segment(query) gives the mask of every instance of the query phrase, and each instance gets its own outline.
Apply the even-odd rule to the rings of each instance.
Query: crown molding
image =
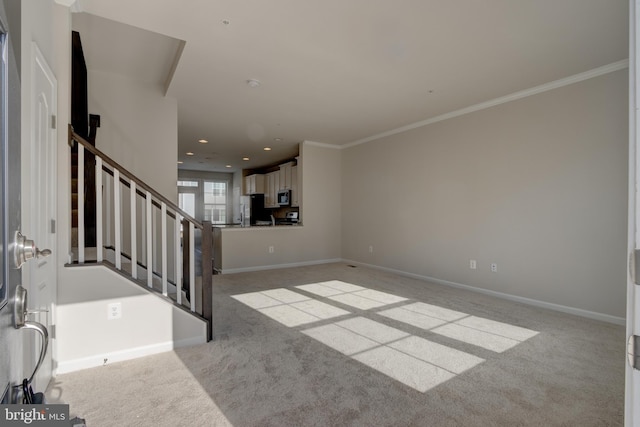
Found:
[[[318,142],[306,140],[305,139],[302,143],[305,145],[315,146],[317,147],[335,149],[341,149],[344,147],[342,146],[331,144]]]
[[[537,86],[467,107],[394,129],[354,141],[341,146],[341,148],[348,148],[425,126],[438,122],[457,117],[481,110],[541,93],[610,73],[627,68],[629,65],[629,60],[625,59],[581,73]]]

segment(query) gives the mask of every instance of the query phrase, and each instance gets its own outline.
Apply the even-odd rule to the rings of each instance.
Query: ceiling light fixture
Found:
[[[188,156],[194,156],[194,153],[192,152],[186,152],[185,154]]]
[[[271,147],[264,147],[264,149],[262,150],[267,151],[271,151]]]
[[[284,140],[281,138],[274,138],[273,140],[277,142],[281,142]]]
[[[233,166],[228,164],[224,167],[229,168],[231,168]]]
[[[261,82],[259,80],[255,79],[250,79],[246,81],[247,85],[252,88],[256,88],[261,85]]]
[[[208,142],[208,140],[204,139],[199,139],[198,142],[202,144],[207,144]]]
[[[183,161],[177,161],[177,164],[183,164]]]
[[[244,161],[248,161],[251,159],[248,157],[243,157],[242,160]]]

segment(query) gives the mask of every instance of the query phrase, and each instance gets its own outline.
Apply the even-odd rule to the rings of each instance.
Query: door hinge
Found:
[[[56,115],[52,115],[51,118],[51,127],[52,129],[56,129],[57,127],[57,119]]]
[[[627,353],[628,359],[630,366],[635,369],[640,370],[640,336],[634,335],[630,335],[628,342]]]

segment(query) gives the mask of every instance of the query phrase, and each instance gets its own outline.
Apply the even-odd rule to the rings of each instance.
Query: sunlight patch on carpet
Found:
[[[433,305],[419,302],[376,312],[380,315],[392,319],[453,339],[496,352],[501,353],[538,334],[538,332],[520,327],[479,317]]]
[[[296,288],[322,297],[326,297],[336,302],[360,309],[366,310],[405,301],[408,300],[406,298],[379,291],[374,290],[336,280],[322,282],[305,285],[296,286]]]
[[[280,305],[273,307],[268,307],[263,309],[259,309],[258,311],[276,321],[286,326],[291,327],[317,322],[319,318],[287,305]]]
[[[363,317],[355,317],[329,324],[304,330],[302,333],[402,383],[419,391],[424,392],[445,381],[483,362],[484,359],[411,335],[406,332]]]
[[[336,306],[285,288],[278,288],[264,291],[233,295],[233,298],[288,327],[306,326],[301,333],[377,371],[421,392],[426,391],[482,363],[485,359],[415,335],[408,332],[350,312]],[[500,353],[505,351],[538,334],[536,331],[471,315],[447,308],[421,302],[411,302],[406,298],[336,280],[297,286],[295,289],[362,310],[367,310],[396,304],[396,306],[371,313],[391,320],[458,341]],[[326,320],[340,317],[329,324]],[[318,327],[310,325],[322,321]]]
[[[490,350],[499,353],[503,352],[518,345],[520,342],[515,340],[497,335],[487,332],[480,331],[453,323],[441,326],[432,330],[434,333]]]
[[[482,358],[418,337],[414,336],[410,336],[396,342],[389,344],[390,347],[454,373],[459,374],[483,362]]]
[[[391,348],[384,346],[355,355],[354,359],[398,381],[423,393],[436,386],[456,376],[455,374]]]
[[[343,354],[350,356],[372,348],[378,347],[380,343],[370,339],[334,324],[330,324],[305,330],[302,333],[309,336]]]
[[[417,313],[425,315],[446,321],[453,321],[469,316],[467,313],[456,311],[442,307],[420,302],[415,303],[402,306],[402,309],[408,310]]]
[[[444,320],[440,319],[418,313],[400,307],[385,310],[377,312],[377,314],[420,328],[420,329],[429,330],[441,325],[448,323]]]
[[[315,300],[296,292],[283,288],[235,295],[230,296],[239,301],[286,326],[293,327],[316,322],[322,320],[350,314],[350,312],[320,301]]]

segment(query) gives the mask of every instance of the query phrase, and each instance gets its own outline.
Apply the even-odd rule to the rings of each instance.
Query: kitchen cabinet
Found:
[[[265,199],[265,207],[271,208],[275,208],[279,207],[277,198],[277,194],[279,189],[280,183],[280,171],[274,171],[266,174]]]
[[[291,166],[291,207],[299,207],[299,203],[298,178],[298,166]]]
[[[292,183],[292,169],[295,162],[288,162],[283,164],[279,165],[279,189],[291,189]]]
[[[257,194],[261,194],[265,193],[265,178],[263,174],[253,174],[245,177],[245,195]]]

